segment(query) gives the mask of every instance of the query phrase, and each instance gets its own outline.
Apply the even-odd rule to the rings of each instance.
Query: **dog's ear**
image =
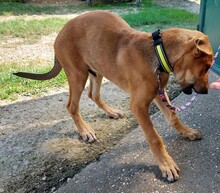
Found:
[[[195,57],[199,57],[203,54],[211,55],[213,54],[211,46],[208,39],[208,36],[205,36],[201,38],[196,38],[194,41],[194,43],[196,47],[194,50],[193,54]]]

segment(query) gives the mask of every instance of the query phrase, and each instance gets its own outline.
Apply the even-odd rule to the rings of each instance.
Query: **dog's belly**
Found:
[[[129,92],[128,83],[128,82],[124,76],[123,76],[124,74],[119,71],[119,69],[117,70],[110,68],[103,67],[102,69],[102,67],[98,69],[97,70],[97,66],[95,67],[94,67],[90,65],[89,64],[89,68],[96,74],[100,74],[101,75],[116,85],[123,90],[128,93]],[[105,64],[104,64],[102,65],[107,65]]]

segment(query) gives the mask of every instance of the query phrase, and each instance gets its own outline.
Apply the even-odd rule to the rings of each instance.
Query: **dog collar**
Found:
[[[154,41],[154,49],[156,53],[159,63],[159,68],[158,68],[161,72],[165,72],[169,73],[173,72],[173,68],[170,64],[165,51],[163,45],[162,38],[161,40],[162,35],[159,29],[158,30],[152,33],[152,37]]]

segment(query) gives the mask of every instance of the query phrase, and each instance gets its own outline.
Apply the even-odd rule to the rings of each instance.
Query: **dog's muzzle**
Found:
[[[204,88],[205,89],[201,89],[197,91],[198,90],[194,89],[196,93],[201,94],[208,94],[208,89]]]

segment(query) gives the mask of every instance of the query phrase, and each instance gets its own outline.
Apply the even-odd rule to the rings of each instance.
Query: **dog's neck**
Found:
[[[190,29],[188,32],[188,34],[186,30],[183,32],[177,28],[173,28],[171,29],[167,29],[162,31],[162,36],[164,49],[166,50],[167,56],[171,65],[174,70],[174,75],[175,73],[175,69],[177,65],[181,63],[182,58],[186,52],[190,52],[194,46],[194,40],[198,32],[195,29],[194,35]]]
[[[156,74],[159,90],[163,90],[165,88],[169,78],[169,75],[172,71],[173,73],[173,68],[170,63],[164,48],[163,44],[161,31],[158,28],[158,30],[152,33],[152,37],[154,41],[154,49],[157,57],[158,63],[159,63],[157,68],[155,70],[155,76]]]
[[[158,28],[158,30],[152,33],[152,37],[154,41],[154,48],[159,64],[158,70],[161,72],[164,72],[169,73],[173,72],[173,68],[170,63],[165,50],[163,44],[162,37],[161,39],[162,35],[162,34],[160,30]]]

